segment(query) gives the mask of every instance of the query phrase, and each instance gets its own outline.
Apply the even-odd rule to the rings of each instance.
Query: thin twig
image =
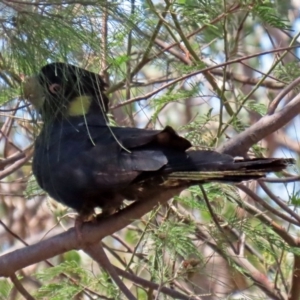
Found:
[[[272,115],[275,111],[281,100],[290,92],[300,84],[300,77],[294,80],[287,86],[275,97],[271,103],[267,112],[268,115]]]
[[[144,279],[133,274],[125,271],[117,267],[115,267],[119,275],[124,277],[144,287],[145,287],[157,290],[160,288],[160,291],[165,294],[177,299],[188,300],[192,300],[195,299],[191,296],[187,296],[183,294],[169,288],[163,286],[161,287],[160,285]]]
[[[264,207],[268,213],[272,213],[277,216],[286,221],[299,227],[300,227],[300,223],[296,220],[281,212],[267,203],[249,188],[242,184],[237,184],[237,185],[239,188],[240,189],[248,195],[257,203]]]
[[[119,277],[118,274],[115,269],[112,265],[107,257],[103,248],[101,242],[100,243],[90,244],[85,245],[84,249],[83,250],[101,266],[111,277],[119,288],[129,300],[137,300],[137,299],[129,290],[123,282]]]
[[[272,115],[266,115],[253,125],[227,142],[225,145],[219,147],[217,150],[222,153],[227,153],[233,156],[245,156],[250,147],[267,136],[279,129],[290,121],[297,116],[300,109],[300,94],[299,94],[279,111],[276,112]]]
[[[223,236],[226,240],[236,255],[237,255],[239,251],[235,248],[231,241],[229,240],[227,235],[224,231],[222,227],[220,225],[217,216],[215,215],[213,210],[208,199],[205,191],[202,185],[199,185],[201,191],[203,195],[204,200],[206,204],[212,218],[215,224],[219,230],[223,235]]]
[[[270,190],[264,182],[260,182],[260,179],[258,182],[261,187],[270,198],[280,207],[297,220],[299,223],[300,225],[300,216],[286,205],[283,201]]]
[[[121,103],[115,105],[110,108],[113,109],[123,106],[127,104],[146,99],[156,94],[170,86],[171,86],[178,82],[189,78],[196,75],[207,72],[211,70],[215,69],[236,63],[252,58],[260,56],[278,52],[286,50],[290,50],[295,48],[299,48],[300,46],[292,46],[288,47],[285,47],[266,51],[258,53],[253,54],[239,58],[235,59],[213,66],[204,68],[200,70],[195,71],[188,74],[175,79],[162,86],[154,91],[144,95],[129,99]],[[113,92],[123,86],[126,80],[123,80],[107,90],[108,94]],[[132,71],[131,77],[135,76],[135,70]],[[146,62],[141,63],[141,68]]]
[[[292,280],[290,294],[288,299],[291,300],[295,300],[300,298],[300,256],[296,254],[294,254],[294,262],[293,269],[291,274],[293,274],[292,276]]]
[[[13,273],[10,277],[11,280],[16,288],[20,293],[26,300],[35,300],[35,298],[29,294],[27,290],[26,290],[18,279],[16,275],[14,274]]]
[[[274,221],[274,219],[268,216],[267,217],[267,213],[260,210],[254,206],[246,202],[239,202],[238,200],[237,204],[242,208],[252,215],[258,219],[264,224],[265,224],[269,227],[281,237],[285,242],[291,246],[295,247],[299,247],[300,243],[300,241],[298,238],[294,238],[291,234],[289,234],[285,228]]]

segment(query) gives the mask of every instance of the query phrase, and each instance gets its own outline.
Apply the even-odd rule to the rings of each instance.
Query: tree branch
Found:
[[[13,251],[0,257],[0,277],[8,277],[15,273],[16,271],[28,266],[39,262],[74,249],[79,249],[82,243],[77,238],[76,230],[72,228],[65,232],[48,239],[27,247]],[[153,191],[149,198],[142,200],[144,201],[135,202],[118,213],[102,219],[95,224],[88,222],[83,224],[81,232],[82,232],[82,239],[84,244],[95,243],[125,227],[135,220],[140,218],[145,214],[153,209],[156,205],[164,203],[174,196],[180,193],[185,188],[174,188],[171,190],[166,190],[162,192]]]
[[[16,288],[20,293],[26,300],[35,300],[35,298],[30,295],[27,290],[26,290],[18,279],[16,275],[14,274],[13,273],[10,277],[11,280]]]
[[[226,153],[235,156],[246,156],[247,152],[251,146],[264,138],[282,127],[292,120],[293,118],[297,116],[300,110],[300,93],[284,107],[280,111],[276,112],[272,115],[266,115],[257,122],[252,126],[234,137],[222,146],[221,146],[216,150],[222,153]]]
[[[294,257],[294,264],[292,274],[293,274],[292,278],[291,289],[290,294],[288,299],[290,300],[299,299],[300,297],[300,256],[295,254]]]
[[[84,251],[94,260],[98,263],[100,267],[104,268],[104,269],[111,277],[119,288],[129,300],[137,300],[136,298],[130,291],[119,277],[115,269],[110,262],[100,242],[92,244],[88,244],[84,247]]]

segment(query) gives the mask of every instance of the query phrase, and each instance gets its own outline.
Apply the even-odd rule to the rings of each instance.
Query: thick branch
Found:
[[[9,277],[17,271],[28,266],[74,249],[78,249],[82,243],[77,239],[76,230],[72,228],[68,230],[68,231],[28,247],[16,250],[0,257],[0,276]],[[84,244],[89,243],[94,243],[108,236],[125,227],[135,220],[140,218],[145,214],[150,211],[159,203],[163,204],[171,198],[181,192],[184,188],[174,188],[174,189],[161,192],[153,191],[149,198],[142,201],[133,203],[128,207],[118,213],[101,220],[95,224],[89,222],[83,224],[82,231],[82,237]]]
[[[263,117],[256,123],[252,126],[243,132],[237,135],[229,141],[222,146],[221,146],[216,150],[222,153],[227,153],[231,155],[238,156],[245,156],[250,147],[267,136],[279,129],[285,125],[298,115],[300,110],[300,94],[299,94],[283,108],[280,111],[276,112],[272,115],[267,115]]]
[[[300,295],[300,259],[299,255],[294,254],[294,263],[293,270],[292,275],[293,273],[292,280],[291,289],[289,297],[289,300],[299,299]]]

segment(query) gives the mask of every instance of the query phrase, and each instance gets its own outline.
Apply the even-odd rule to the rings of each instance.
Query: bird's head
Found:
[[[26,79],[24,83],[24,97],[33,104],[42,115],[44,119],[48,118],[52,119],[67,118],[77,116],[82,116],[92,112],[105,114],[108,109],[108,104],[109,100],[105,94],[106,85],[100,75],[72,65],[64,63],[58,62],[44,65],[38,75]]]

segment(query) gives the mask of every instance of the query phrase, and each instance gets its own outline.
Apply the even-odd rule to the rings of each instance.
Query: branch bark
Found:
[[[279,111],[274,113],[273,115],[266,115],[263,117],[256,123],[243,132],[237,135],[222,146],[221,146],[216,150],[222,153],[226,153],[235,156],[246,156],[247,152],[251,146],[277,130],[278,130],[289,122],[295,117],[299,114],[300,108],[300,94],[293,98],[286,106]]]
[[[0,259],[0,277],[8,277],[12,275],[18,270],[47,259],[74,249],[79,249],[85,245],[96,243],[106,237],[125,227],[135,220],[140,218],[145,214],[153,209],[156,205],[164,203],[174,196],[179,194],[184,188],[175,188],[171,190],[167,190],[162,193],[153,192],[148,199],[138,202],[132,204],[118,213],[103,219],[94,224],[90,222],[84,223],[82,227],[82,241],[77,239],[76,229],[72,228],[65,232],[48,239],[27,247],[19,249],[1,256]]]

